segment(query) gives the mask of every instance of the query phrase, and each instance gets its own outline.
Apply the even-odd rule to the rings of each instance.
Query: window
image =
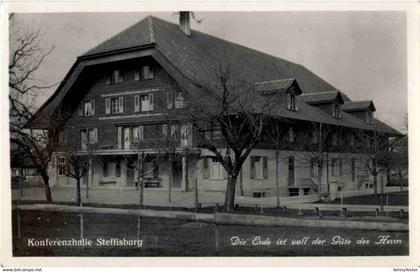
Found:
[[[224,169],[221,163],[214,158],[211,161],[211,165],[210,178],[213,179],[223,179],[223,173]]]
[[[113,178],[117,177],[121,177],[121,161],[118,159],[113,159],[107,158],[103,160],[103,177]]]
[[[138,142],[139,140],[139,128],[140,127],[136,126],[132,128],[132,134],[133,142]]]
[[[291,127],[289,127],[288,136],[288,141],[290,142],[294,142],[295,138],[295,134],[293,128]]]
[[[58,165],[57,163],[58,170],[58,174],[59,176],[63,176],[65,175],[66,163],[65,157],[58,157]]]
[[[86,130],[81,130],[81,149],[83,150],[87,150],[87,146],[88,142]]]
[[[139,112],[140,110],[140,99],[138,95],[135,95],[134,98],[134,112]]]
[[[113,84],[118,83],[123,81],[123,78],[120,72],[120,70],[116,70],[112,71],[107,82],[109,84]]]
[[[89,100],[87,101],[83,101],[79,106],[79,116],[91,116],[95,115],[95,101],[93,100]]]
[[[175,108],[183,108],[184,106],[184,97],[182,92],[178,91],[177,93],[176,91],[175,100]]]
[[[172,109],[174,106],[174,96],[172,92],[168,92],[167,95],[167,107],[168,109]]]
[[[371,124],[373,124],[373,119],[374,121],[373,116],[373,112],[370,110],[369,109],[366,113],[366,123]]]
[[[267,157],[263,156],[252,156],[250,157],[251,163],[251,179],[266,179],[267,177]]]
[[[336,104],[333,104],[333,110],[332,110],[333,112],[332,113],[333,117],[338,119],[341,118],[341,112],[340,105]]]
[[[142,66],[140,70],[141,74],[141,80],[145,80],[154,78],[154,72],[152,68],[148,65],[143,65],[145,66]]]
[[[178,125],[172,124],[170,127],[170,135],[171,139],[176,140],[180,138],[180,130]]]
[[[355,182],[356,180],[356,160],[357,159],[353,158],[351,160],[351,178],[352,182]]]
[[[141,109],[139,109],[143,112],[148,111],[152,111],[154,107],[154,103],[153,98],[154,98],[153,94],[148,94],[146,95],[141,95],[140,98],[141,103],[140,104]]]
[[[290,186],[294,186],[295,182],[295,160],[294,156],[289,156],[288,161],[288,185]]]
[[[123,97],[116,97],[112,98],[109,98],[105,99],[105,102],[106,114],[114,114],[123,113]]]
[[[342,159],[340,158],[333,158],[331,162],[332,174],[332,176],[342,176],[343,172],[343,168]]]
[[[294,111],[298,110],[297,109],[296,104],[296,98],[295,94],[289,93],[288,92],[286,97],[287,101],[287,110]]]
[[[311,160],[310,175],[312,177],[318,177],[319,175],[319,166],[317,162],[316,158],[312,158]]]
[[[88,143],[89,144],[97,144],[98,142],[98,129],[96,128],[92,128],[94,129],[83,129],[80,131],[81,143],[81,149],[83,150],[87,150]]]
[[[167,124],[163,124],[162,127],[162,138],[166,138],[168,135],[168,128]]]
[[[95,127],[94,129],[88,129],[88,143],[90,144],[94,144],[98,143],[98,131]]]

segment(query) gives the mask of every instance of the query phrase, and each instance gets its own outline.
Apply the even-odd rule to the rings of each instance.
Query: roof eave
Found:
[[[152,48],[156,46],[156,43],[154,42],[152,43],[146,44],[144,45],[131,47],[114,50],[106,51],[92,54],[84,55],[77,57],[77,60],[83,60],[101,57],[117,54],[123,53],[130,52],[143,49]]]

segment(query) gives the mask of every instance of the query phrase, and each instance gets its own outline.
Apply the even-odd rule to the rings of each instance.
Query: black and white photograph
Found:
[[[405,11],[207,11],[181,10],[175,11],[8,13],[8,94],[9,116],[8,131],[10,176],[3,180],[10,192],[10,221],[13,257],[290,257],[410,256],[411,220],[409,201],[409,137],[407,33],[407,15]]]

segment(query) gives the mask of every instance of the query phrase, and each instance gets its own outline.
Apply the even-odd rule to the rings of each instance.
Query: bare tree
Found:
[[[336,127],[321,123],[307,123],[299,126],[301,128],[297,133],[296,137],[299,144],[298,149],[300,152],[298,153],[299,159],[304,165],[309,165],[314,172],[317,168],[317,174],[313,173],[317,180],[316,186],[313,186],[314,190],[318,193],[320,200],[324,194],[328,194],[330,191],[329,172],[330,154],[335,148],[339,149],[342,148],[342,137],[341,133],[342,129],[340,127]],[[328,186],[325,191],[322,185],[324,183]],[[327,172],[324,177],[324,171],[326,168]],[[339,151],[343,153],[343,150]],[[323,181],[325,177],[325,183]]]
[[[33,102],[35,97],[42,91],[48,89],[57,84],[49,85],[36,78],[36,73],[43,63],[46,57],[52,52],[53,48],[43,49],[41,45],[41,33],[40,29],[26,28],[19,23],[15,14],[9,14],[10,37],[9,72],[9,120],[10,138],[11,144],[17,145],[24,149],[30,156],[38,173],[43,179],[46,195],[47,202],[52,203],[52,199],[49,186],[48,165],[56,148],[56,138],[61,119],[60,114],[56,114],[47,119],[43,118],[43,129],[35,129],[26,127],[33,118],[33,114],[36,108]]]
[[[276,206],[280,208],[280,190],[279,171],[278,167],[281,160],[280,156],[280,152],[286,145],[285,140],[287,136],[288,129],[286,125],[288,122],[285,120],[278,118],[271,118],[266,123],[266,127],[264,133],[268,139],[273,145],[275,149],[276,174]]]
[[[81,183],[82,179],[87,178],[90,170],[93,166],[94,156],[94,152],[96,149],[96,144],[90,144],[82,139],[81,140],[80,131],[73,127],[69,127],[64,131],[64,135],[60,137],[63,138],[59,140],[64,141],[60,146],[64,147],[60,150],[65,158],[65,163],[64,175],[68,177],[73,178],[76,182],[76,201],[77,205],[82,206],[81,195]],[[85,185],[88,186],[88,183]]]
[[[220,134],[220,139],[216,140],[201,137],[199,146],[207,149],[213,153],[215,157],[225,169],[228,175],[224,209],[229,212],[234,210],[235,194],[237,179],[244,162],[261,138],[265,122],[269,119],[275,104],[275,99],[265,97],[257,93],[255,87],[254,83],[249,83],[249,81],[238,79],[238,75],[232,76],[229,65],[220,65],[218,69],[215,73],[215,83],[212,85],[195,82],[197,91],[188,98],[189,105],[188,109],[192,112],[192,118],[200,131],[211,131]]]
[[[392,157],[391,153],[392,151],[392,146],[396,144],[395,137],[391,138],[389,134],[381,132],[380,130],[374,129],[369,131],[363,130],[356,130],[357,148],[358,152],[362,155],[360,159],[361,165],[371,174],[373,178],[374,194],[378,197],[378,175],[381,173],[386,171],[390,164]]]
[[[170,154],[173,153],[173,139],[171,140],[172,135],[171,135],[168,127],[166,124],[166,135],[161,139],[150,141],[145,141],[144,136],[144,132],[140,133],[140,130],[136,130],[133,134],[138,133],[132,137],[136,137],[136,141],[131,143],[131,148],[135,151],[136,155],[126,155],[123,157],[132,170],[137,172],[137,187],[139,191],[139,205],[141,209],[144,205],[144,194],[145,180],[148,175],[153,175],[153,178],[157,179],[157,175],[160,163],[164,160],[169,158]]]

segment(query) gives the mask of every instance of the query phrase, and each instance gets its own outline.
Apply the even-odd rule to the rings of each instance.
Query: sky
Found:
[[[191,28],[303,65],[354,100],[373,100],[377,110],[374,115],[397,129],[402,128],[402,118],[407,111],[407,41],[405,13],[392,11],[299,11],[295,12],[196,12],[195,16],[203,21],[199,24],[192,19]],[[143,13],[29,13],[16,15],[16,19],[25,27],[40,27],[43,34],[42,44],[46,49],[54,45],[54,49],[37,72],[36,76],[49,83],[58,82],[62,80],[78,56],[148,15],[152,15],[174,23],[178,23],[178,15],[172,12],[162,13]],[[55,90],[51,89],[38,98],[37,104],[41,105]]]

